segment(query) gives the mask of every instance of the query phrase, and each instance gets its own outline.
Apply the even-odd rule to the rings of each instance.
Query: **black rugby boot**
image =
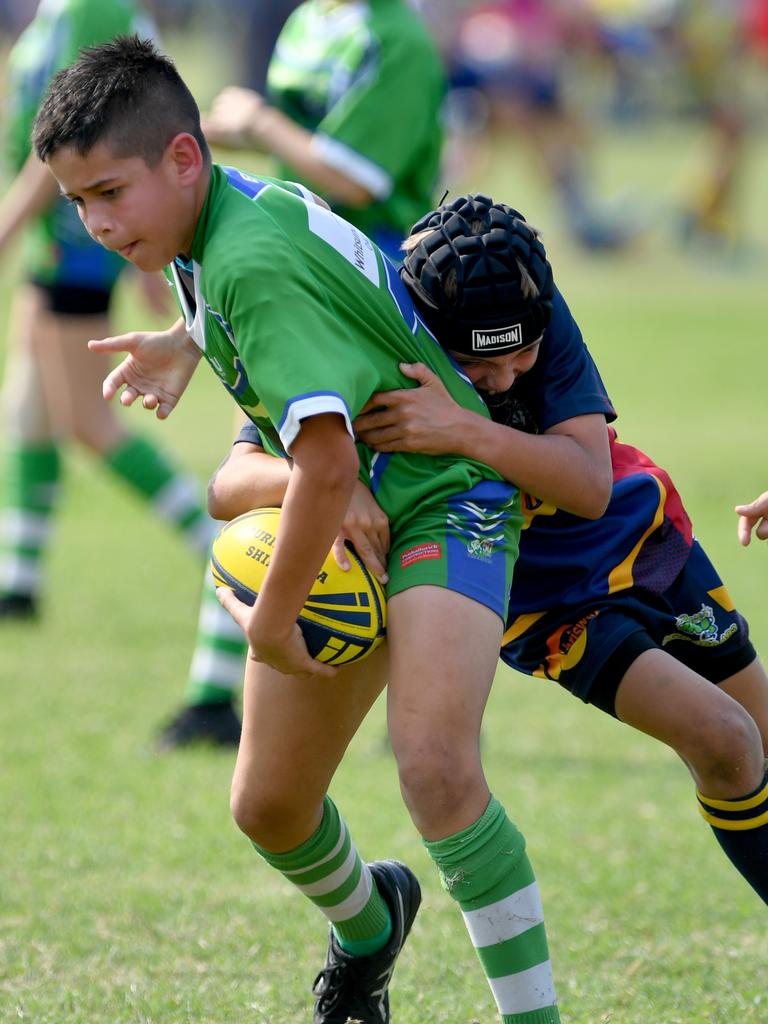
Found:
[[[392,921],[392,934],[386,946],[370,956],[358,957],[346,953],[339,945],[331,928],[325,966],[318,975],[313,986],[313,992],[317,997],[313,1020],[314,1024],[347,1024],[347,1020],[358,1021],[362,1024],[390,1024],[388,989],[397,958],[406,940],[421,901],[421,893],[418,881],[408,867],[396,861],[380,861],[369,864],[379,892],[389,907]]]

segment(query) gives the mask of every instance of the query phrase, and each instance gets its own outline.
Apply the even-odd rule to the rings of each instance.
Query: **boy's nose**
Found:
[[[497,367],[490,371],[487,377],[485,388],[490,391],[501,393],[510,389],[514,383],[516,376],[516,370],[512,367]]]
[[[100,244],[107,244],[109,238],[113,232],[113,225],[109,217],[98,212],[94,212],[88,217],[87,226],[89,232]]]

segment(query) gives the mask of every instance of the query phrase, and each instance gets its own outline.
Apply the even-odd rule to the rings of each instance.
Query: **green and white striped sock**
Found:
[[[0,514],[0,595],[38,596],[42,584],[42,563],[51,531],[53,514],[60,489],[61,461],[58,449],[52,444],[35,446],[13,445],[6,451],[6,466],[3,508]]]
[[[143,437],[131,436],[103,457],[111,470],[149,502],[158,516],[181,532],[191,547],[202,555],[206,555],[215,528],[203,505],[201,486],[196,479],[178,470],[162,450]]]
[[[492,797],[485,812],[474,824],[454,835],[438,841],[425,841],[426,848],[438,867],[443,887],[458,902],[472,941],[481,961],[504,1024],[560,1024],[541,903],[537,884],[525,851],[525,839],[508,818],[502,805]]]
[[[186,704],[195,706],[217,703],[232,702],[242,683],[247,652],[247,643],[241,629],[228,612],[219,604],[209,566],[206,564],[196,642],[190,669],[185,696]]]
[[[314,903],[331,923],[337,939],[345,951],[356,956],[370,955],[385,946],[391,935],[391,920],[388,907],[379,893],[369,868],[361,859],[352,841],[345,823],[331,799],[325,797],[323,818],[318,830],[304,843],[292,851],[277,854],[266,851],[253,844],[258,853],[272,866],[279,871]]]

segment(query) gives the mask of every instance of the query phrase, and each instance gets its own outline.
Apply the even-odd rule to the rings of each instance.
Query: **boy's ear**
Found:
[[[183,132],[176,135],[169,144],[166,151],[166,157],[172,162],[175,175],[179,183],[184,186],[194,185],[197,181],[204,168],[204,159],[198,141],[189,133]]]

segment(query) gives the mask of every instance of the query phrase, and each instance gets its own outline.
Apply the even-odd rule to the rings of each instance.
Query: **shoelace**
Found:
[[[343,993],[345,986],[345,973],[350,969],[345,965],[336,964],[330,967],[323,968],[318,974],[312,987],[312,992],[318,996],[318,1007],[323,1013],[331,1011]]]

